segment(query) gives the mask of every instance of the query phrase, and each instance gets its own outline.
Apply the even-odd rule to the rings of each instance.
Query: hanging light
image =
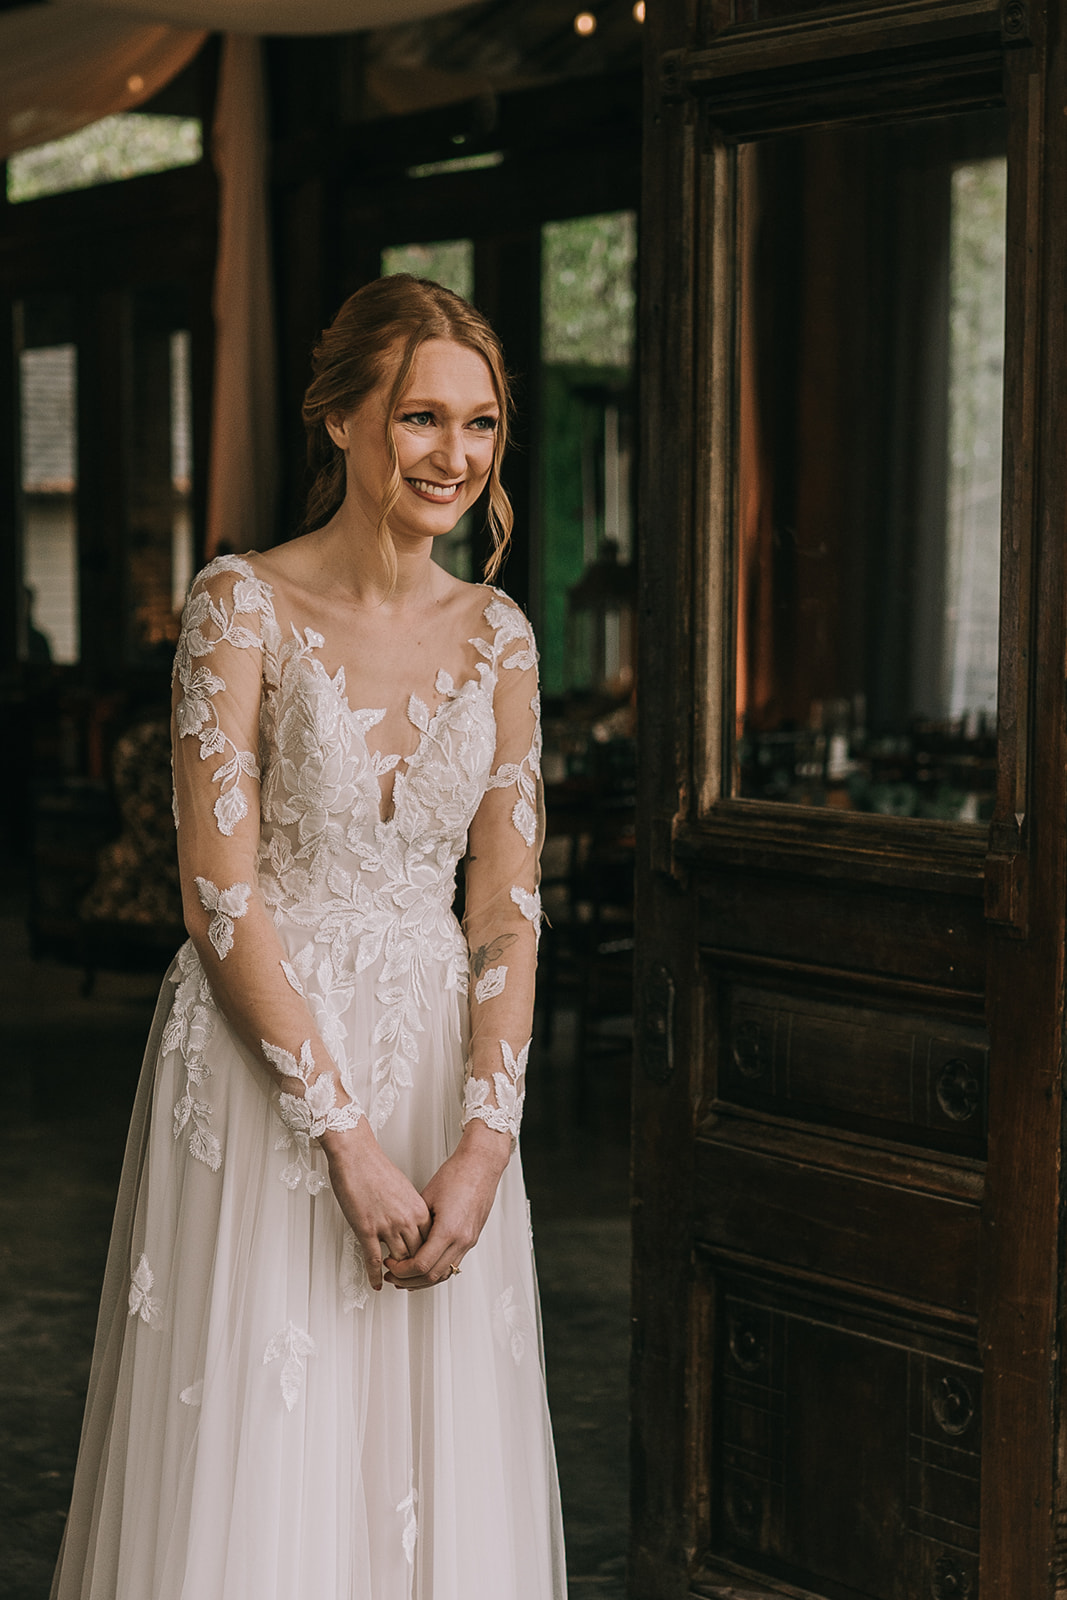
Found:
[[[581,11],[574,18],[574,30],[580,37],[589,37],[595,32],[597,25],[597,18],[591,11]]]
[[[645,0],[635,0],[632,9],[633,19],[638,23],[642,23],[645,21],[646,7]]]

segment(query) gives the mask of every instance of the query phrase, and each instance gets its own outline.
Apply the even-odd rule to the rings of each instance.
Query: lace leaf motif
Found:
[[[466,1084],[463,1121],[464,1125],[475,1119],[482,1120],[493,1130],[510,1134],[513,1139],[518,1139],[521,1122],[525,1090],[525,1073],[530,1046],[529,1040],[516,1056],[507,1040],[499,1040],[504,1070],[493,1074],[491,1079],[469,1076]],[[495,1090],[496,1104],[492,1105],[488,1098]]]
[[[128,1313],[130,1317],[138,1317],[146,1324],[157,1329],[161,1319],[161,1302],[155,1299],[151,1295],[155,1280],[146,1255],[142,1252],[131,1278],[131,1284],[128,1297]]]
[[[292,1412],[300,1396],[304,1381],[307,1357],[317,1355],[317,1348],[314,1340],[307,1331],[298,1328],[290,1319],[286,1326],[272,1336],[265,1349],[262,1364],[266,1366],[282,1358],[280,1385],[282,1397],[287,1411]]]
[[[179,737],[198,736],[201,761],[232,753],[213,771],[212,780],[221,789],[212,809],[220,832],[230,837],[238,823],[248,814],[248,801],[239,784],[243,774],[257,781],[260,775],[257,761],[251,751],[239,750],[223,729],[213,697],[226,690],[225,680],[205,666],[193,665],[197,659],[211,654],[222,642],[241,649],[264,649],[259,633],[237,622],[238,615],[273,616],[269,589],[256,578],[247,564],[236,558],[221,558],[205,568],[199,581],[221,572],[233,571],[239,574],[232,591],[231,611],[222,599],[215,601],[207,588],[195,589],[186,606],[174,664],[174,678],[183,690],[175,709],[175,721]],[[204,636],[205,625],[213,630],[214,637]]]
[[[210,988],[191,941],[187,941],[178,954],[174,1005],[165,1027],[161,1047],[163,1054],[177,1049],[181,1054],[186,1073],[186,1087],[173,1108],[175,1140],[189,1127],[189,1153],[216,1173],[222,1166],[222,1145],[210,1128],[211,1106],[192,1092],[211,1075],[205,1055],[212,1038],[217,1014]]]
[[[220,960],[224,960],[233,947],[234,922],[246,914],[251,891],[250,885],[241,881],[222,891],[210,880],[198,876],[194,879],[201,904],[205,911],[214,913],[208,932],[208,937]]]

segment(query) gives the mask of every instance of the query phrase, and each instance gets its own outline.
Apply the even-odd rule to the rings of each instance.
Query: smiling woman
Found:
[[[192,586],[174,671],[175,812],[188,941],[164,984],[123,1177],[78,1476],[54,1600],[105,1590],[115,1600],[322,1600],[564,1600],[566,1579],[526,1197],[517,1149],[529,1050],[538,932],[541,819],[536,649],[524,614],[499,591],[455,579],[431,559],[434,544],[487,490],[498,566],[511,522],[498,474],[509,402],[500,347],[481,316],[438,285],[394,277],[353,295],[319,345],[305,411],[316,478],[306,533],[268,554],[217,559]],[[465,925],[452,914],[456,866],[465,857]]]
[[[346,302],[314,353],[315,377],[305,397],[303,413],[308,436],[308,463],[315,475],[303,528],[311,532],[329,522],[341,506],[348,489],[346,455],[330,428],[358,411],[373,388],[381,388],[380,410],[374,424],[390,470],[377,507],[378,549],[387,573],[393,572],[394,549],[388,531],[390,514],[400,498],[403,483],[396,426],[403,413],[415,418],[427,399],[413,388],[414,361],[433,359],[428,346],[445,340],[458,358],[473,357],[481,364],[466,371],[477,374],[476,388],[460,397],[469,410],[463,421],[493,435],[493,446],[488,471],[487,521],[494,547],[485,576],[492,578],[499,571],[511,532],[512,510],[500,478],[500,465],[507,443],[510,399],[502,353],[489,325],[465,300],[438,285],[403,273],[373,282]],[[447,480],[447,474],[434,470],[429,481]],[[430,405],[426,426],[437,422]],[[465,509],[479,497],[475,493],[461,508]]]

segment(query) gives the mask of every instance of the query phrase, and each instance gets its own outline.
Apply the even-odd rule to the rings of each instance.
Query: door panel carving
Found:
[[[914,1600],[937,1593],[976,1596],[980,1481],[981,1375],[969,1346],[928,1326],[884,1320],[878,1311],[803,1293],[780,1281],[741,1278],[702,1256],[703,1291],[715,1299],[720,1336],[714,1384],[705,1397],[715,1419],[707,1430],[713,1454],[710,1475],[717,1486],[709,1538],[716,1556],[823,1593],[876,1600]]]
[[[981,1158],[985,1155],[987,1040],[983,1029],[931,1015],[921,1017],[888,1004],[875,1007],[728,983],[723,985],[720,1036],[723,1046],[716,1093],[724,1101],[807,1122],[815,1122]]]

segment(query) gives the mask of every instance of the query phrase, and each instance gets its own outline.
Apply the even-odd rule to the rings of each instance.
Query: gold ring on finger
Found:
[[[449,1276],[459,1275],[462,1269],[454,1262],[450,1265],[449,1272]]]

